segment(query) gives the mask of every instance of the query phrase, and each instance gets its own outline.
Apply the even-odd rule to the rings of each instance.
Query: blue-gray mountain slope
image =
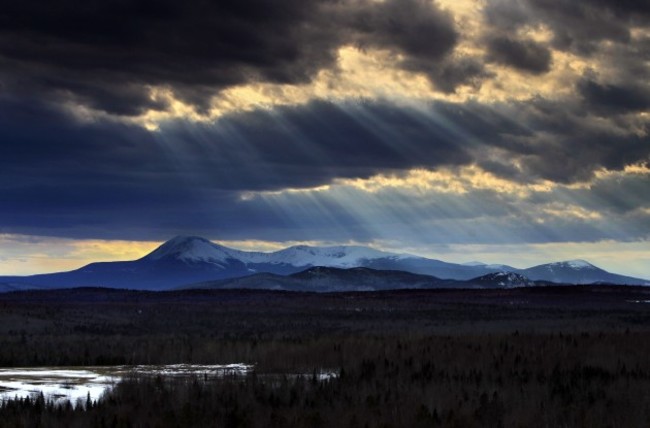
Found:
[[[520,270],[504,265],[487,265],[476,263],[466,265],[451,263],[405,254],[396,254],[360,246],[344,246],[322,247],[296,246],[269,253],[240,251],[216,244],[202,238],[180,236],[166,242],[149,254],[138,260],[130,261],[92,263],[74,271],[29,276],[0,277],[0,292],[24,288],[61,288],[91,286],[148,290],[165,290],[196,283],[246,277],[258,273],[265,273],[287,276],[318,266],[346,269],[355,268],[367,268],[386,271],[401,271],[449,280],[467,280],[502,271],[520,274],[531,280],[577,284],[600,283],[642,285],[649,285],[650,281],[613,274],[582,261],[559,262]]]

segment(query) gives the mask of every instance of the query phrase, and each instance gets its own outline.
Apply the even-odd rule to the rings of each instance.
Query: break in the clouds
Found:
[[[225,240],[368,242],[400,242],[405,247],[457,245],[544,245],[581,242],[647,242],[650,225],[650,10],[644,2],[595,0],[581,2],[536,0],[439,1],[419,0],[149,1],[57,2],[30,0],[8,4],[0,14],[0,232],[13,235],[160,241],[181,232]]]

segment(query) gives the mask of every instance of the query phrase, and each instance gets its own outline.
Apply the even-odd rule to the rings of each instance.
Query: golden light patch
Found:
[[[485,67],[492,74],[492,78],[485,81],[480,90],[476,94],[476,99],[481,102],[488,103],[514,101],[525,101],[535,97],[542,97],[550,99],[569,97],[574,91],[574,83],[579,77],[574,69],[567,66],[565,59],[562,55],[556,56],[554,54],[552,69],[547,73],[536,75],[519,71],[508,67],[496,64],[489,64]]]
[[[641,40],[650,38],[650,28],[646,27],[631,27],[630,30],[630,34],[633,40],[635,41],[639,41]]]
[[[643,164],[638,164],[628,165],[624,168],[624,172],[628,174],[633,174],[646,175],[650,174],[650,165],[647,163]]]
[[[619,179],[629,175],[650,175],[650,164],[646,163],[636,163],[634,164],[627,165],[621,170],[610,170],[603,168],[594,172],[594,174],[597,180]]]
[[[197,122],[212,121],[229,113],[291,105],[301,105],[315,99],[338,101],[353,99],[367,99],[386,98],[408,100],[428,100],[442,97],[433,91],[430,83],[424,75],[402,70],[394,65],[401,60],[389,51],[375,50],[362,50],[352,46],[342,46],[338,51],[338,64],[334,70],[321,70],[310,83],[298,85],[261,83],[254,83],[230,87],[214,94],[209,112],[200,114],[191,106],[176,98],[169,88],[151,88],[152,99],[163,100],[170,107],[163,111],[150,110],[141,116],[130,120],[141,124],[151,130],[156,130],[159,123],[169,119],[181,118]],[[79,117],[90,117],[93,112],[85,112]]]
[[[336,184],[340,186],[347,186],[367,192],[374,193],[387,189],[405,189],[421,193],[433,191],[441,193],[449,193],[462,194],[467,193],[466,187],[450,173],[446,171],[435,171],[416,169],[409,171],[403,175],[379,175],[366,179],[345,179],[337,180]]]
[[[130,260],[139,258],[154,250],[161,243],[153,241],[126,241],[92,240],[73,241],[73,250],[69,253],[69,257],[83,259],[106,260]]]
[[[144,124],[149,130],[158,130],[158,124],[163,121],[178,118],[183,118],[197,122],[209,119],[204,115],[199,114],[193,106],[182,101],[176,97],[171,89],[164,87],[153,87],[149,90],[153,101],[160,101],[165,102],[168,108],[164,110],[150,110],[144,115],[137,120]]]
[[[479,37],[482,31],[483,19],[483,10],[485,6],[485,1],[481,0],[441,0],[436,2],[444,9],[452,13],[460,38],[455,48],[456,52],[463,53],[470,51],[474,53],[477,52],[474,40]]]
[[[538,43],[549,43],[553,38],[554,34],[548,26],[543,25],[539,25],[531,26],[529,25],[520,27],[517,31],[517,35],[521,38],[526,39],[530,39]]]
[[[280,196],[291,194],[308,194],[333,192],[346,189],[353,189],[372,194],[388,190],[396,190],[407,193],[418,194],[437,193],[462,195],[477,190],[487,190],[499,193],[514,195],[521,198],[528,196],[535,192],[549,192],[558,186],[550,181],[543,181],[523,184],[501,178],[483,170],[475,165],[455,169],[443,168],[438,170],[416,169],[409,170],[402,174],[379,174],[368,178],[346,179],[335,179],[332,184],[315,188],[295,189],[285,189],[276,191],[256,192],[246,192],[239,196],[241,200],[251,200],[259,196],[266,197]]]
[[[485,0],[438,0],[434,2],[450,12],[456,17],[462,18],[469,17],[479,17],[484,6]]]
[[[522,184],[500,178],[474,165],[456,169],[443,169],[435,171],[420,169],[411,170],[402,176],[393,176],[379,175],[366,179],[344,180],[337,180],[337,184],[350,186],[370,192],[376,192],[388,188],[414,189],[421,192],[430,191],[444,193],[464,194],[474,190],[490,190],[499,193],[515,194],[521,197],[527,196],[532,192],[549,192],[556,186],[552,182],[543,181],[538,183]]]
[[[100,261],[110,261],[133,260],[142,257],[157,247],[160,242],[96,240],[81,240],[47,237],[39,237],[5,234],[0,236],[0,261],[0,274],[7,275],[17,275],[50,272],[65,271],[79,268],[89,263]]]
[[[601,214],[595,211],[591,211],[578,206],[559,203],[554,203],[542,209],[545,214],[564,219],[573,218],[583,220],[597,220],[602,218]]]

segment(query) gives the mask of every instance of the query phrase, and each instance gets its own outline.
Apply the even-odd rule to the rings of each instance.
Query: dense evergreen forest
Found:
[[[254,373],[220,379],[147,377],[130,377],[101,400],[79,406],[55,405],[40,398],[7,401],[0,406],[0,427],[478,427],[645,427],[650,425],[650,313],[644,289],[595,287],[578,287],[560,289],[495,291],[416,291],[324,295],[243,291],[222,292],[149,293],[97,290],[69,290],[64,292],[14,293],[0,296],[0,365],[7,367],[26,366],[180,363],[255,363]],[[311,373],[323,369],[339,375],[322,381]]]

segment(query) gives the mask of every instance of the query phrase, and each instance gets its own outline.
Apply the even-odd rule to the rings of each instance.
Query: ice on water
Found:
[[[251,370],[252,366],[240,363],[224,365],[202,365],[188,364],[125,366],[66,368],[47,367],[43,368],[0,368],[0,401],[4,401],[19,398],[36,398],[42,393],[47,401],[53,401],[58,404],[69,400],[73,406],[80,403],[84,406],[89,396],[91,401],[96,401],[125,377],[131,374],[145,375],[188,376],[198,375],[221,376],[244,374]]]

